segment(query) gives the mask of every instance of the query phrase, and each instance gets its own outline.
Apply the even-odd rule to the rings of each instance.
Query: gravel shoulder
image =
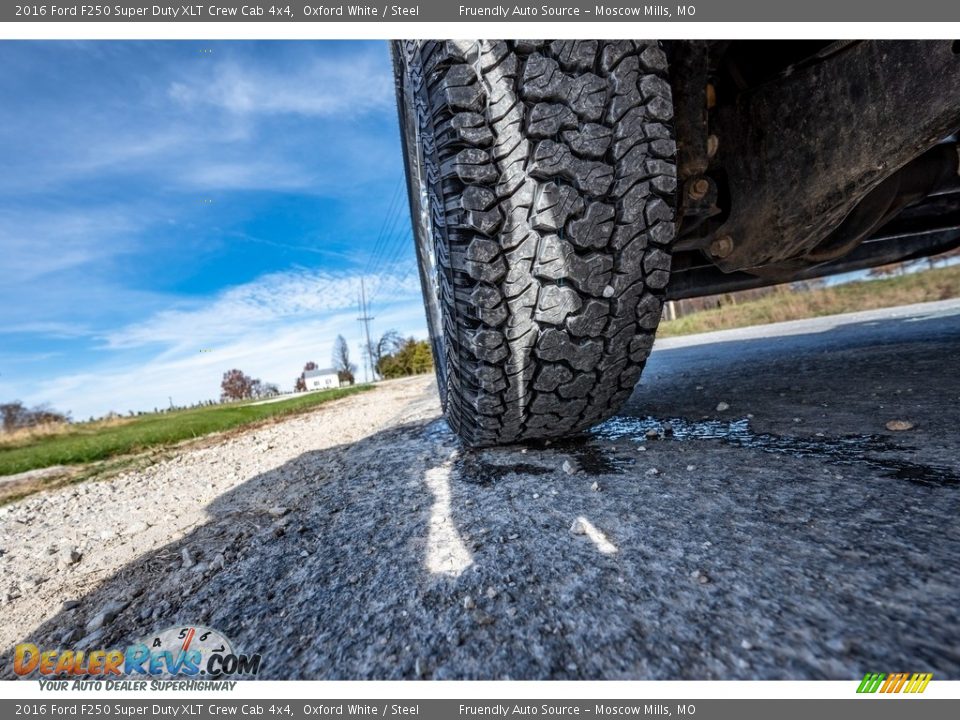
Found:
[[[243,651],[263,654],[265,679],[382,679],[850,679],[888,668],[933,672],[937,678],[960,678],[960,495],[956,428],[960,422],[960,386],[955,359],[960,351],[960,302],[757,329],[734,338],[709,336],[655,349],[647,374],[622,414],[583,438],[558,443],[464,452],[439,418],[435,389],[426,377],[395,383],[127,475],[34,496],[0,509],[0,569],[4,578],[0,662],[9,663],[11,645],[27,638],[46,644],[97,647],[121,644],[176,623],[201,623],[219,629]],[[888,431],[890,419],[910,421],[910,431]]]
[[[315,452],[347,446],[402,420],[409,404],[413,414],[431,378],[423,376],[387,384],[370,392],[335,401],[312,412],[263,426],[249,432],[235,431],[222,441],[211,439],[147,468],[37,494],[0,508],[0,603],[2,607],[0,647],[11,648],[32,630],[55,618],[63,626],[46,638],[55,645],[86,644],[89,648],[107,641],[109,628],[87,628],[100,611],[158,594],[222,571],[233,548],[254,529],[270,524],[278,506],[302,504],[309,485],[298,483],[308,475],[320,482],[332,468],[312,466],[302,461],[307,450]],[[191,533],[206,525],[224,545],[190,544]],[[160,567],[187,571],[168,575],[162,587],[151,587]],[[172,608],[160,598],[152,609],[158,619]],[[153,615],[141,610],[137,616],[141,627],[152,626]],[[76,610],[56,618],[65,603],[72,605],[82,599]],[[237,537],[230,541],[230,528],[238,528]],[[435,416],[440,412],[435,403],[429,410]],[[273,482],[274,474],[284,477],[279,484]]]

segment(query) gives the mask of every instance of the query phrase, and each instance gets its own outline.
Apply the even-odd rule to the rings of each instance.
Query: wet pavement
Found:
[[[641,383],[623,412],[582,437],[519,449],[491,449],[462,456],[455,476],[467,483],[498,487],[505,495],[503,513],[517,518],[529,515],[533,488],[544,487],[551,498],[574,495],[568,514],[578,513],[604,540],[595,549],[615,548],[616,570],[626,587],[614,585],[614,597],[596,596],[598,606],[641,623],[631,642],[637,674],[644,677],[686,677],[841,678],[879,666],[922,668],[940,677],[960,677],[960,457],[960,302],[952,301],[659,341]],[[626,619],[596,612],[594,622],[621,624]]]
[[[619,428],[655,426],[658,418],[673,419],[675,436],[693,439],[712,439],[764,452],[817,458],[826,465],[871,468],[884,476],[935,484],[955,484],[960,463],[960,301],[943,302],[800,321],[660,341],[641,382],[624,413],[597,430],[601,436],[615,436]],[[912,426],[909,431],[890,431],[887,423],[904,420]],[[716,409],[721,402],[729,406],[721,412]]]

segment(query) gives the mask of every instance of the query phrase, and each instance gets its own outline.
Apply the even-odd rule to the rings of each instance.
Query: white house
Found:
[[[338,374],[336,370],[327,368],[308,371],[304,372],[304,378],[307,391],[335,388],[340,386]]]

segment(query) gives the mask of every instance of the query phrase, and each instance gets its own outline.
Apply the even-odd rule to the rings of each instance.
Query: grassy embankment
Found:
[[[806,291],[794,291],[784,287],[771,294],[761,298],[692,313],[676,320],[662,322],[658,331],[658,337],[676,336],[866,310],[960,297],[960,264],[889,278],[868,280]]]
[[[85,423],[77,423],[0,436],[0,477],[52,466],[80,466],[167,447],[191,439],[309,410],[321,404],[369,389],[369,384],[306,394],[266,404],[236,403]],[[0,489],[0,504],[4,499],[4,493]]]

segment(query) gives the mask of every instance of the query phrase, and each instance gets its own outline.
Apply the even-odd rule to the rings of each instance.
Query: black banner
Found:
[[[939,22],[960,21],[960,4],[952,0],[916,0],[906,3],[895,0],[874,0],[868,3],[849,0],[810,0],[800,3],[773,3],[766,0],[739,0],[645,3],[627,0],[595,2],[590,0],[555,0],[545,3],[514,3],[477,0],[422,0],[418,2],[365,3],[312,2],[301,0],[272,3],[223,0],[214,4],[177,4],[136,0],[104,4],[68,2],[4,3],[0,8],[0,21],[9,22],[387,22],[463,22],[486,21],[531,22],[803,22]]]

